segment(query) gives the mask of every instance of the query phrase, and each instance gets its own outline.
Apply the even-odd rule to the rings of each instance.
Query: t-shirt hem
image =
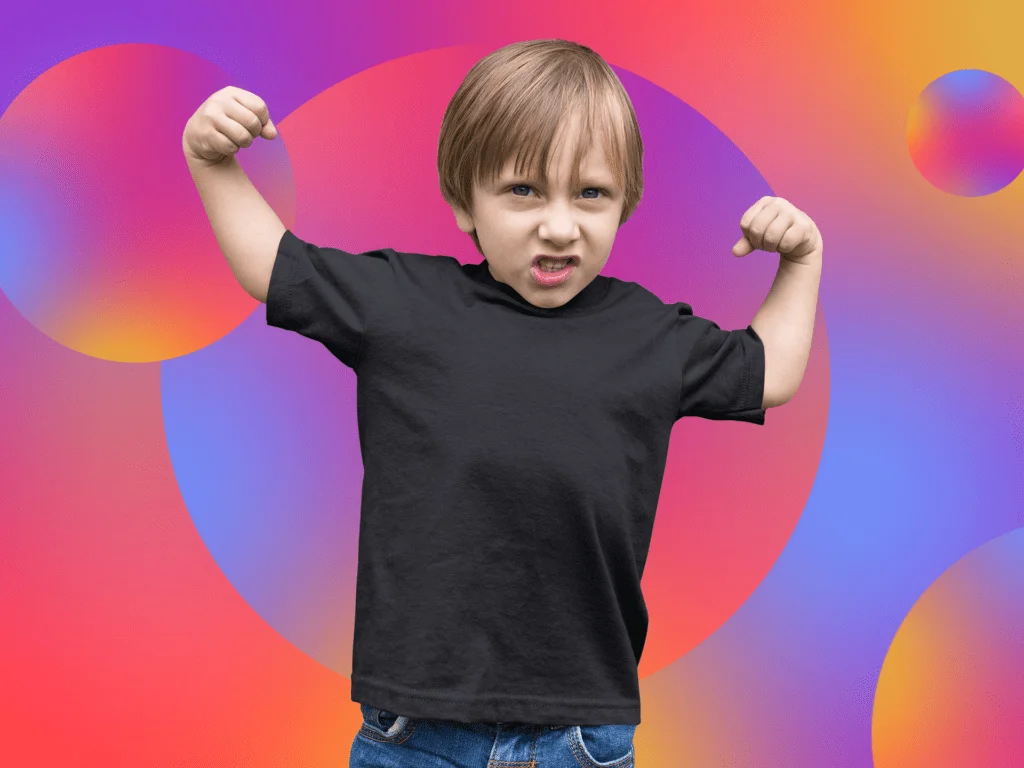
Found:
[[[465,723],[482,722],[494,723],[498,722],[565,725],[640,724],[640,701],[607,702],[571,699],[554,700],[546,697],[519,695],[463,695],[417,690],[353,674],[351,686],[351,697],[353,701],[376,707],[398,715],[414,718],[452,720]]]
[[[751,324],[742,330],[751,337],[750,353],[744,371],[745,386],[744,393],[744,402],[748,407],[741,411],[743,417],[752,423],[760,425],[765,425],[765,410],[763,406],[763,401],[765,378],[765,354],[763,342]]]
[[[293,307],[292,290],[294,282],[294,263],[297,258],[296,254],[302,247],[302,242],[287,228],[280,238],[271,272],[266,303],[266,325],[292,331],[294,325],[288,320]]]

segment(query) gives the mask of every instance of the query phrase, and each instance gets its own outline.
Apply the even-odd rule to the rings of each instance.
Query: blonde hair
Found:
[[[582,114],[581,137],[573,158],[572,189],[580,185],[579,166],[592,144],[595,126],[599,129],[611,167],[625,199],[619,226],[629,219],[639,203],[643,192],[643,145],[633,106],[622,84],[608,64],[589,47],[561,39],[520,41],[496,50],[476,63],[470,70],[449,102],[441,125],[438,148],[438,173],[442,196],[450,204],[470,213],[474,181],[495,181],[505,164],[515,154],[515,173],[542,176],[537,167],[546,169],[552,145],[560,129],[573,115]],[[479,252],[483,253],[475,230],[470,234]]]

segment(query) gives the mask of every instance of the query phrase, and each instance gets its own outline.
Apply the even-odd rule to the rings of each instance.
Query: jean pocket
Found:
[[[360,703],[362,718],[359,734],[377,742],[400,743],[406,741],[415,730],[417,720],[410,717],[401,716],[383,709]]]
[[[631,768],[634,764],[634,756],[633,739],[637,725],[619,724],[607,724],[588,726],[570,726],[567,730],[571,748],[581,768]]]

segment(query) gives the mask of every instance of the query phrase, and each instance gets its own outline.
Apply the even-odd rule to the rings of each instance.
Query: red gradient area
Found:
[[[115,365],[74,353],[42,337],[0,296],[0,356],[19,376],[0,377],[0,401],[19,405],[0,409],[0,485],[3,489],[3,535],[0,542],[0,612],[8,629],[0,635],[0,655],[5,659],[0,709],[0,764],[12,766],[101,765],[170,766],[197,765],[270,765],[343,764],[358,723],[358,707],[350,701],[347,681],[297,650],[259,617],[223,576],[195,529],[173,480],[161,418],[158,368],[147,365]]]

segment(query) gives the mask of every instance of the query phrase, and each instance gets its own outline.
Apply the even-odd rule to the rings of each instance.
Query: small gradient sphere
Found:
[[[993,193],[1010,184],[1024,168],[1024,96],[1003,78],[984,70],[966,69],[949,73],[935,80],[926,87],[911,108],[908,119],[907,138],[911,158],[920,173],[937,188],[956,195],[972,197]]]
[[[226,72],[200,58],[172,48],[147,44],[123,44],[91,50],[67,59],[41,74],[14,99],[0,121],[0,289],[30,323],[59,344],[93,357],[120,362],[149,362],[171,359],[205,347],[233,330],[259,305],[238,284],[218,244],[183,155],[182,136],[188,119],[210,95],[233,82]],[[294,186],[282,138],[271,141],[260,139],[238,153],[239,162],[287,227],[294,217]]]
[[[1024,529],[1016,529],[972,551],[942,574],[925,592],[906,617],[887,653],[876,690],[872,729],[875,768],[960,768],[964,766],[1024,766],[1024,545]]]

